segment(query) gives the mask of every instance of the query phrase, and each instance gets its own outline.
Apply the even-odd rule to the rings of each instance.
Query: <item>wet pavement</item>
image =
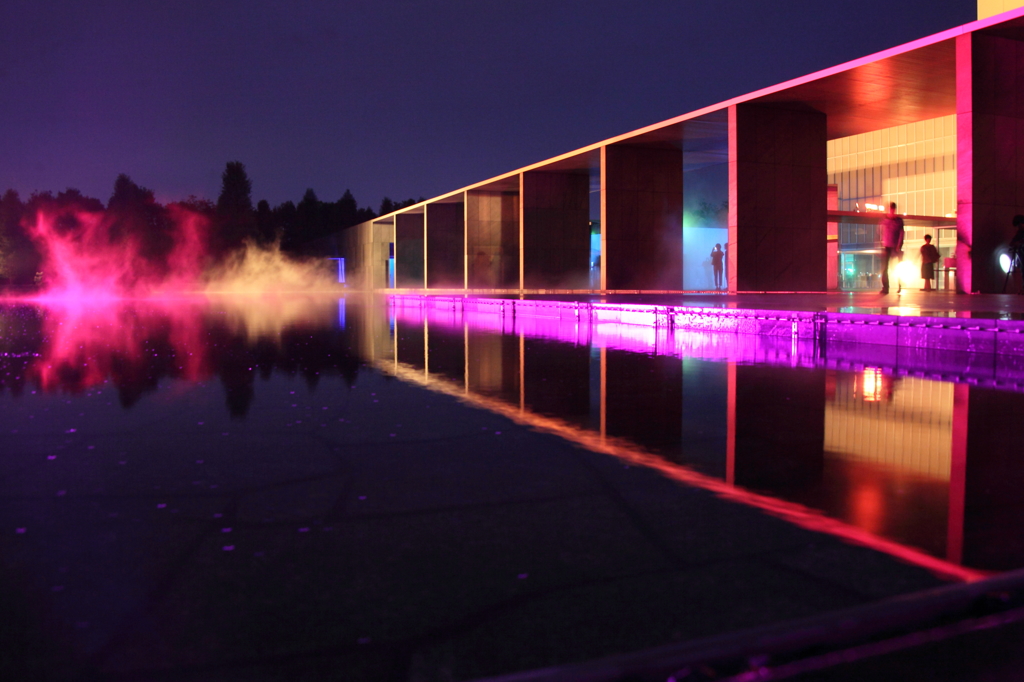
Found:
[[[760,363],[720,355],[630,351],[609,345],[569,343],[515,329],[510,334],[333,299],[278,306],[123,307],[80,315],[26,306],[0,308],[0,609],[0,674],[4,679],[217,680],[285,679],[464,680],[572,664],[868,606],[933,587],[957,585],[1024,565],[1019,527],[1018,414],[1023,393],[874,372]],[[730,344],[712,335],[699,349]]]

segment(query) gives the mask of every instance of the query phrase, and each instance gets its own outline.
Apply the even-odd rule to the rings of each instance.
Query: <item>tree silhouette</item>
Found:
[[[245,214],[253,210],[251,195],[252,189],[252,184],[246,172],[244,164],[238,161],[227,162],[222,178],[222,187],[217,202],[217,209],[219,213],[227,215]]]
[[[251,198],[252,183],[246,172],[244,164],[238,161],[227,162],[222,178],[222,187],[217,202],[218,223],[214,231],[214,238],[211,245],[215,253],[220,255],[239,248],[247,238],[257,239],[256,221]]]

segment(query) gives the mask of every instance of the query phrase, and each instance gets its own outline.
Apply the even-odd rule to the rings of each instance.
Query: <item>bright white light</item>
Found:
[[[910,261],[904,260],[897,265],[896,270],[897,277],[902,281],[918,278],[920,273],[916,265]]]
[[[1012,262],[1011,257],[1006,253],[1002,253],[999,257],[999,264],[1001,268],[1004,273],[1008,273],[1010,269]]]

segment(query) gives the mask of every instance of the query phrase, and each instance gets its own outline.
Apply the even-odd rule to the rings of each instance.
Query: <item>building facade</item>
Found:
[[[722,290],[777,292],[876,289],[882,265],[877,228],[888,202],[896,202],[906,221],[908,262],[929,233],[941,252],[939,284],[964,292],[1000,292],[1006,279],[999,258],[1013,233],[1012,217],[1024,211],[1024,9],[1021,0],[979,0],[977,21],[841,65],[723,102],[471,185],[349,229],[332,238],[346,262],[349,280],[364,288],[427,291],[471,290],[514,293],[545,291],[673,292],[716,289],[714,245],[725,251]],[[905,286],[919,285],[915,268],[909,269]]]

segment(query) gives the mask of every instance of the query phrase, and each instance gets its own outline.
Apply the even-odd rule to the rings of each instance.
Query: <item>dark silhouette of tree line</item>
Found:
[[[300,251],[304,244],[421,201],[412,199],[396,201],[384,196],[377,213],[370,207],[360,207],[349,189],[335,202],[321,201],[313,189],[307,189],[298,204],[288,200],[272,208],[265,199],[253,206],[251,181],[242,162],[230,161],[223,172],[221,190],[216,203],[194,196],[164,206],[156,201],[153,191],[137,184],[125,173],[116,178],[112,195],[106,203],[70,188],[55,195],[51,191],[35,192],[24,202],[16,190],[8,189],[0,198],[0,286],[28,288],[36,285],[42,257],[28,230],[28,225],[42,208],[60,216],[58,230],[71,231],[82,228],[75,216],[80,212],[103,213],[110,226],[109,238],[114,241],[131,237],[139,242],[141,255],[151,268],[167,267],[166,258],[174,244],[174,207],[182,208],[201,215],[210,223],[208,257],[214,261],[221,260],[248,241],[264,247],[278,242],[284,251]]]

